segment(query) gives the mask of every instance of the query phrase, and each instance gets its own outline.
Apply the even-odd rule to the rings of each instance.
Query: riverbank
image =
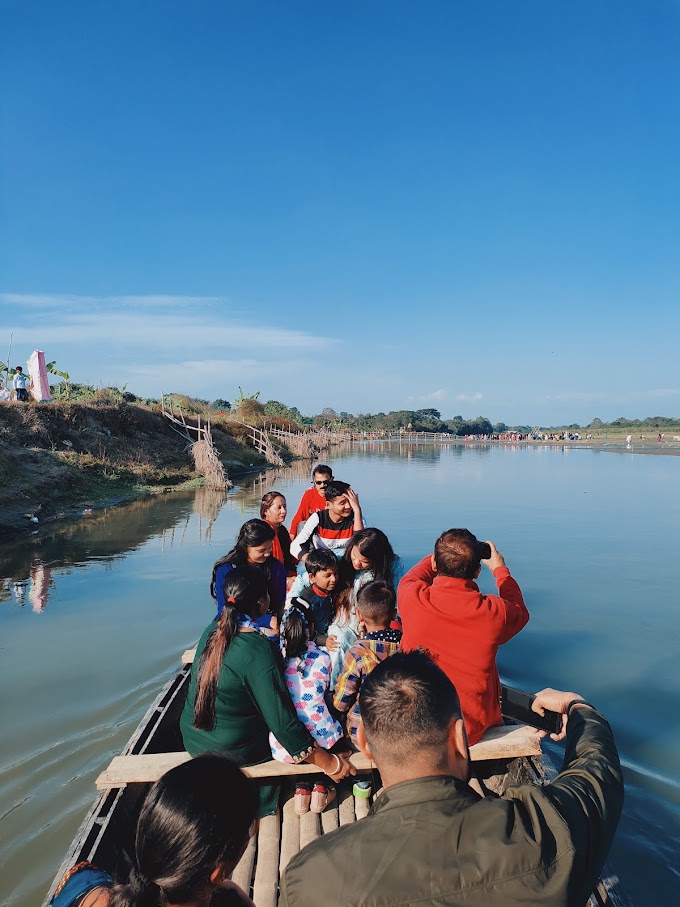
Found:
[[[96,509],[180,488],[197,487],[203,479],[196,473],[186,440],[172,430],[168,421],[152,409],[122,402],[25,404],[11,402],[0,404],[0,538],[37,530],[41,524],[78,516]],[[234,476],[267,466],[265,459],[218,423],[213,428],[213,441],[228,474]]]

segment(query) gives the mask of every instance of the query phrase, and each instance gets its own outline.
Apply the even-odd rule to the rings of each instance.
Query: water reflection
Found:
[[[35,613],[42,613],[47,607],[51,594],[56,590],[57,580],[71,572],[72,568],[95,562],[111,563],[142,547],[152,538],[160,537],[162,554],[183,542],[191,520],[195,518],[198,542],[210,543],[214,525],[226,498],[226,492],[200,488],[196,492],[164,498],[161,508],[156,497],[86,515],[79,521],[24,538],[12,545],[4,545],[0,554],[0,602],[10,602],[13,607],[24,608],[28,603]]]

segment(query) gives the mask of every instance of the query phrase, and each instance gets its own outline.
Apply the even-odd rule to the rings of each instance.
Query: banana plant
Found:
[[[47,362],[45,368],[48,373],[62,378],[64,382],[65,394],[68,395],[70,390],[70,375],[67,371],[58,370],[56,367],[56,361],[52,361],[48,363]]]

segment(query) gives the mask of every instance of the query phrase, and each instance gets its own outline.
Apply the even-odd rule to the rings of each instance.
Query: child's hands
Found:
[[[328,635],[326,642],[326,647],[329,652],[333,652],[337,651],[339,647],[338,642],[336,637],[332,635]]]

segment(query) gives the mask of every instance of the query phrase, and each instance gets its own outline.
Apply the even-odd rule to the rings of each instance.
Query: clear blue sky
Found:
[[[180,390],[210,399],[235,397],[238,385],[313,413],[326,406],[353,412],[436,406],[444,416],[482,414],[497,422],[552,424],[680,412],[680,3],[670,0],[545,2],[306,0],[181,2],[66,0],[0,0],[0,360],[14,331],[13,365],[40,347],[78,382],[123,385],[144,396]]]

